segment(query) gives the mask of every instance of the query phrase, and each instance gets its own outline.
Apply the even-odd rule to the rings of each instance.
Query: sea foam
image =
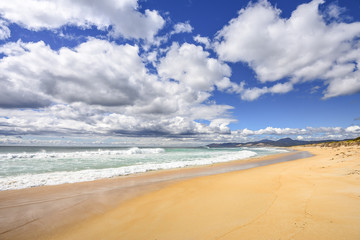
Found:
[[[34,153],[14,153],[2,154],[0,157],[6,162],[16,161],[20,164],[31,163],[38,163],[39,167],[35,164],[40,170],[19,173],[15,175],[0,177],[0,190],[20,189],[46,185],[55,185],[69,183],[81,182],[126,175],[150,171],[166,169],[181,168],[189,166],[197,166],[248,158],[257,155],[256,151],[248,150],[226,150],[222,149],[216,150],[210,150],[206,149],[202,150],[195,149],[191,149],[167,151],[162,148],[129,148],[131,149],[111,150],[99,149],[95,151],[53,152],[42,151]],[[45,169],[50,164],[53,164],[52,170]],[[66,169],[59,172],[54,169]],[[42,167],[46,172],[41,172]],[[80,167],[69,167],[75,165]],[[111,167],[111,166],[121,165],[117,167]]]
[[[34,158],[39,159],[60,158],[89,157],[95,158],[94,157],[110,155],[115,156],[125,155],[142,154],[149,154],[162,153],[166,150],[162,148],[145,148],[141,149],[137,147],[134,147],[129,149],[123,150],[107,150],[99,149],[96,151],[87,151],[65,152],[47,152],[46,150],[42,150],[38,152],[30,153],[25,152],[19,153],[10,153],[0,154],[0,160],[17,159],[30,159]]]

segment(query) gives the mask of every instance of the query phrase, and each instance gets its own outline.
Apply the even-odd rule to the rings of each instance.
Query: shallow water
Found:
[[[46,185],[52,185],[97,180],[95,179],[107,178],[164,169],[181,168],[189,166],[196,166],[224,162],[285,152],[288,150],[273,148],[139,148],[135,147],[131,148],[56,147],[0,147],[0,190],[18,189]]]

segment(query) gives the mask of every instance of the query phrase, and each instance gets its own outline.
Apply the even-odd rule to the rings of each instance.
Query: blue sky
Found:
[[[60,1],[25,1],[15,0],[0,2],[0,144],[51,145],[87,145],[146,146],[150,145],[185,146],[201,145],[213,142],[238,142],[289,137],[296,139],[312,140],[353,138],[360,135],[360,72],[358,68],[360,60],[360,2],[352,0],[316,0],[310,1],[262,0],[258,1],[152,0]]]

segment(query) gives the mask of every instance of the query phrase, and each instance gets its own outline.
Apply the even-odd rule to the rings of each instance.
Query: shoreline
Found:
[[[288,148],[282,148],[287,150],[287,152],[275,153],[267,155],[247,157],[247,158],[233,160],[222,162],[217,162],[200,165],[189,165],[182,167],[166,168],[162,169],[150,170],[143,172],[138,172],[109,177],[105,177],[92,180],[88,180],[76,182],[68,182],[64,183],[43,185],[19,188],[0,190],[0,193],[10,191],[18,191],[30,189],[63,186],[75,184],[84,184],[101,181],[132,178],[154,175],[166,174],[170,176],[167,178],[161,178],[160,181],[173,181],[196,177],[205,176],[243,170],[272,164],[306,158],[313,156],[312,154],[305,151],[299,151]],[[184,174],[180,173],[184,172]]]
[[[0,191],[0,226],[0,239],[34,239],[45,236],[49,236],[53,232],[89,218],[100,215],[112,209],[121,203],[147,193],[158,190],[173,183],[187,179],[245,169],[257,167],[277,162],[294,160],[294,158],[305,157],[305,153],[291,151],[291,152],[270,155],[207,165],[154,171],[110,178],[100,179],[92,181],[67,184],[42,186],[38,187],[21,189]],[[50,226],[46,222],[54,222]]]
[[[26,153],[11,153],[5,157],[5,163],[9,158],[22,159],[27,157],[35,159],[35,164],[30,165],[30,169],[37,167],[38,159],[50,157],[49,168],[53,165],[54,169],[49,172],[30,173],[26,174],[27,171],[13,176],[8,176],[8,173],[15,167],[14,163],[5,166],[2,172],[5,176],[0,179],[0,191],[23,189],[44,186],[49,186],[82,182],[88,182],[103,179],[124,176],[133,176],[144,173],[156,171],[196,167],[229,162],[276,154],[289,151],[277,148],[270,148],[267,150],[260,148],[248,149],[239,148],[234,151],[225,149],[215,150],[215,156],[210,150],[207,157],[198,157],[197,153],[191,154],[192,150],[185,154],[181,151],[172,153],[171,149],[168,151],[162,148],[145,148],[141,149],[137,148],[126,149],[122,149],[110,152],[106,149],[88,152],[75,148],[80,151],[70,152],[53,152],[44,150],[32,152]],[[61,158],[76,159],[83,156],[87,160],[78,162],[68,170],[64,169],[54,170],[59,166],[58,162],[62,162]],[[115,162],[113,157],[117,158],[117,155],[121,155],[122,166],[119,166],[117,160]],[[150,153],[150,156],[146,156],[146,161],[142,161],[141,155]],[[83,170],[82,164],[93,166]],[[179,160],[173,157],[178,155],[181,156]],[[69,160],[65,160],[65,164],[70,163]],[[133,159],[137,155],[141,157]],[[106,167],[101,166],[104,162]],[[193,148],[198,150],[203,148]],[[55,159],[59,157],[59,161]],[[23,164],[19,162],[16,164]]]
[[[314,154],[313,157],[259,167],[245,170],[189,179],[177,182],[125,202],[114,209],[98,217],[91,218],[57,233],[49,239],[59,240],[68,239],[76,240],[85,239],[156,239],[160,240],[207,239],[229,240],[248,239],[257,239],[336,240],[340,239],[355,240],[360,239],[360,190],[359,186],[360,176],[360,147],[350,147],[325,148],[317,147],[294,147],[298,150],[306,150]]]
[[[252,168],[240,171],[214,173],[214,170],[232,168],[241,163],[251,164],[269,162],[280,157],[295,154],[288,153],[199,167],[167,170],[146,173],[131,177],[121,177],[90,182],[41,187],[29,189],[5,191],[9,194],[7,200],[0,191],[0,215],[5,225],[1,224],[0,239],[160,239],[295,239],[360,239],[360,189],[357,184],[360,179],[360,148],[343,148],[294,147],[298,151],[308,151],[314,154],[312,157]],[[205,169],[215,174],[206,176],[196,175]],[[178,173],[179,178],[168,179]]]

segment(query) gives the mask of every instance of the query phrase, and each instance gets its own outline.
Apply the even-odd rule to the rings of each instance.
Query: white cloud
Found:
[[[156,65],[158,58],[158,53],[157,51],[153,51],[151,52],[147,52],[145,55],[145,62],[149,62],[150,63],[154,66],[156,66]]]
[[[172,79],[188,86],[194,90],[203,91],[213,91],[215,85],[220,91],[229,90],[237,91],[240,87],[228,79],[231,75],[231,70],[229,66],[216,59],[209,57],[209,53],[203,50],[201,46],[185,43],[181,46],[177,43],[173,43],[166,56],[161,59],[158,68],[159,76],[165,79]]]
[[[284,83],[280,83],[276,84],[269,88],[268,87],[258,88],[257,87],[253,88],[247,88],[249,89],[243,88],[239,93],[241,94],[241,98],[244,100],[251,101],[258,99],[260,96],[268,93],[277,94],[283,94],[293,90],[293,86],[292,83],[288,82]]]
[[[193,29],[193,28],[190,24],[189,22],[186,22],[182,23],[178,23],[174,25],[174,29],[171,33],[171,34],[186,33],[191,33]]]
[[[258,78],[261,82],[272,81],[277,81],[284,78],[290,79],[289,86],[300,82],[321,79],[329,86],[325,93],[325,98],[355,93],[360,91],[360,81],[358,68],[360,43],[358,39],[360,35],[360,22],[351,23],[333,22],[327,24],[318,10],[319,5],[324,2],[320,0],[314,0],[310,3],[299,5],[288,20],[280,17],[281,11],[273,6],[266,0],[262,0],[257,3],[251,3],[246,8],[239,11],[239,16],[231,20],[228,25],[218,32],[215,49],[221,60],[233,62],[246,62],[256,73]],[[251,94],[247,93],[249,100],[263,94],[267,89],[253,89]],[[334,6],[328,9],[330,15],[335,16],[337,12]],[[289,88],[283,90],[285,91],[292,90]],[[274,94],[276,89],[272,89]]]
[[[9,38],[11,34],[10,29],[8,27],[6,22],[0,19],[0,40],[3,40]]]
[[[165,115],[159,115],[155,118],[141,115],[133,115],[126,113],[108,113],[105,108],[99,107],[89,106],[83,103],[72,103],[74,104],[63,105],[59,104],[37,110],[29,109],[25,109],[21,110],[17,109],[0,109],[0,116],[8,116],[0,118],[0,135],[27,135],[31,134],[36,135],[50,134],[57,135],[80,135],[89,136],[93,135],[102,136],[123,136],[127,137],[136,136],[171,136],[175,138],[182,136],[192,136],[215,133],[229,133],[230,129],[226,125],[234,120],[220,119],[216,119],[209,125],[199,123],[185,116],[174,116],[168,117]]]
[[[47,99],[46,102],[52,101],[59,102],[83,102],[94,105],[115,106],[130,105],[143,96],[143,91],[147,91],[152,88],[150,80],[151,76],[147,74],[140,57],[138,55],[138,47],[129,45],[118,45],[101,40],[93,39],[80,45],[73,50],[67,48],[63,48],[58,51],[54,51],[47,45],[43,42],[31,43],[22,43],[20,40],[17,44],[11,43],[3,46],[3,52],[10,54],[8,57],[3,58],[0,64],[0,79],[7,88],[0,89],[4,96],[15,94],[11,99],[15,99],[20,92],[26,93],[20,96],[29,96],[24,101],[33,99],[34,95],[39,99]],[[3,104],[6,97],[1,97]]]
[[[174,81],[166,78],[162,79],[148,72],[142,59],[139,55],[139,47],[126,44],[121,45],[103,40],[91,39],[72,49],[65,47],[55,51],[43,42],[31,43],[18,42],[5,44],[0,48],[0,52],[6,55],[0,63],[0,84],[5,87],[0,89],[0,117],[1,130],[3,134],[21,134],[64,133],[70,134],[83,133],[92,134],[137,135],[164,135],[183,134],[187,135],[229,131],[224,120],[221,126],[206,125],[195,122],[200,119],[211,121],[220,117],[226,119],[227,111],[232,107],[207,102],[214,85],[231,73],[226,65],[208,57],[208,53],[202,51],[202,48],[191,45],[175,46],[173,50],[177,55],[180,50],[180,55],[174,57],[182,61],[192,54],[197,54],[194,59],[190,59],[190,63],[199,64],[200,70],[192,70],[190,65],[183,62],[183,70],[189,71],[189,76]],[[199,79],[199,82],[190,81],[193,77]],[[157,56],[148,56],[150,61]],[[29,108],[21,111],[17,108]],[[228,81],[225,85],[232,86]],[[181,54],[189,50],[186,55]],[[200,74],[211,77],[206,78]]]
[[[234,119],[216,119],[212,120],[209,126],[213,129],[214,129],[218,130],[215,132],[225,134],[230,134],[231,132],[230,128],[227,126],[231,123],[237,121]]]
[[[299,140],[304,140],[304,137],[302,136],[297,136],[296,139]]]
[[[300,6],[289,19],[281,19],[279,11],[265,1],[250,5],[239,13],[239,17],[233,20],[219,32],[215,48],[220,58],[213,58],[203,47],[187,43],[182,44],[174,43],[167,49],[151,48],[168,40],[172,34],[192,32],[193,28],[188,22],[175,24],[173,32],[163,36],[156,36],[158,30],[162,28],[165,22],[158,12],[146,10],[139,13],[137,0],[75,1],[60,1],[34,0],[24,1],[0,1],[0,15],[7,21],[0,21],[0,40],[10,37],[9,23],[15,23],[31,30],[56,29],[67,24],[83,28],[95,26],[101,29],[112,29],[111,34],[131,39],[146,39],[144,51],[140,51],[138,45],[121,44],[92,38],[73,48],[64,47],[56,51],[43,42],[13,42],[0,46],[0,53],[5,55],[0,62],[0,134],[9,135],[28,134],[77,134],[110,136],[165,136],[169,141],[175,139],[210,141],[243,141],[250,137],[291,135],[299,137],[352,136],[359,133],[359,127],[339,128],[296,129],[268,127],[264,129],[231,131],[228,125],[235,121],[230,115],[231,106],[208,102],[213,90],[240,94],[243,100],[254,100],[264,94],[280,94],[289,92],[300,81],[322,78],[329,86],[325,93],[324,98],[359,92],[360,86],[359,73],[356,67],[360,54],[359,44],[353,39],[360,32],[358,24],[337,23],[326,25],[317,11],[318,1]],[[238,84],[231,81],[231,69],[224,61],[236,62],[240,61],[247,62],[255,71],[262,82],[279,80],[284,77],[291,78],[289,82],[275,83],[271,86],[245,88],[245,82]],[[207,49],[213,48],[210,39],[198,35],[193,38]],[[145,64],[152,64],[159,75],[149,71]],[[336,12],[330,13],[335,18]],[[147,43],[150,51],[145,48]]]
[[[199,43],[204,45],[206,49],[212,48],[211,47],[211,42],[209,38],[207,37],[203,37],[198,34],[199,35],[197,35],[193,38],[194,40],[195,41]]]
[[[334,3],[332,3],[328,5],[325,13],[327,18],[330,19],[339,19],[341,14],[345,12],[347,10],[344,8],[340,7]]]
[[[153,46],[159,47],[160,46],[165,43],[167,43],[172,36],[172,35],[182,33],[191,33],[193,29],[193,28],[188,21],[186,22],[182,22],[178,23],[173,26],[173,30],[163,35],[156,36],[153,40],[142,45],[143,49],[146,51],[147,51]]]
[[[355,133],[360,134],[360,126],[355,125],[353,126],[348,127],[344,130],[347,132],[350,133]]]
[[[331,139],[338,140],[346,139],[346,138],[350,139],[358,137],[360,130],[360,126],[355,125],[346,128],[338,127],[321,127],[313,128],[315,127],[297,128],[283,128],[267,127],[263,129],[253,130],[246,129],[241,129],[231,132],[231,135],[227,136],[228,140],[233,142],[239,141],[243,141],[244,138],[247,141],[253,141],[260,140],[265,138],[269,139],[276,139],[280,138],[289,137],[300,140],[327,140]]]
[[[246,89],[242,92],[241,97],[243,100],[252,101],[257,99],[262,95],[269,92],[267,87],[262,88],[258,88],[256,87],[254,88]]]
[[[270,92],[272,93],[276,93],[280,94],[290,92],[292,89],[293,91],[293,85],[291,83],[287,82],[285,83],[280,83],[276,84],[270,88]]]
[[[291,135],[304,134],[304,130],[300,129],[284,128],[279,128],[269,127],[264,128],[266,129],[252,130],[246,129],[240,130],[236,133],[247,136],[250,135]]]
[[[354,94],[359,92],[360,90],[360,74],[359,70],[353,72],[346,75],[347,76],[335,78],[330,81],[329,80],[329,85],[327,89],[326,89],[324,93],[324,97],[325,99],[338,96],[340,95],[349,94]]]
[[[137,11],[138,7],[137,0],[126,0],[84,1],[56,0],[52,1],[48,0],[29,0],[27,1],[15,0],[9,1],[0,1],[0,15],[9,21],[20,25],[28,29],[37,31],[43,29],[56,29],[65,25],[72,25],[84,28],[88,28],[93,25],[100,29],[106,29],[112,27],[112,33],[115,37],[122,36],[126,38],[145,39],[152,40],[154,36],[163,26],[165,22],[156,10],[150,10],[146,9],[143,14]]]
[[[105,108],[90,106],[83,103],[74,103],[66,105],[60,104],[37,110],[27,109],[22,110],[16,109],[0,109],[0,116],[9,116],[7,117],[0,117],[0,142],[2,141],[6,144],[20,144],[25,142],[12,136],[1,139],[1,135],[9,136],[14,135],[20,135],[27,136],[32,135],[40,136],[44,135],[49,136],[80,136],[98,139],[104,136],[111,136],[115,138],[123,138],[127,141],[131,141],[131,137],[147,137],[142,139],[136,138],[135,144],[149,145],[154,144],[154,137],[158,137],[156,141],[167,141],[161,144],[168,145],[184,142],[191,144],[201,145],[213,142],[235,142],[254,141],[264,139],[275,139],[289,137],[300,140],[312,140],[335,139],[353,138],[358,137],[360,130],[360,126],[356,125],[345,128],[339,127],[330,127],[284,128],[268,127],[256,130],[242,129],[231,131],[228,125],[236,120],[229,118],[219,118],[214,117],[209,124],[200,123],[192,120],[185,116],[181,116],[167,117],[161,114],[155,118],[147,117],[136,115],[117,113],[108,113]],[[37,143],[42,144],[47,143],[42,141]],[[203,111],[207,111],[204,105]],[[32,143],[36,145],[36,141]],[[5,139],[12,139],[11,141]],[[216,105],[213,106],[220,108]]]

